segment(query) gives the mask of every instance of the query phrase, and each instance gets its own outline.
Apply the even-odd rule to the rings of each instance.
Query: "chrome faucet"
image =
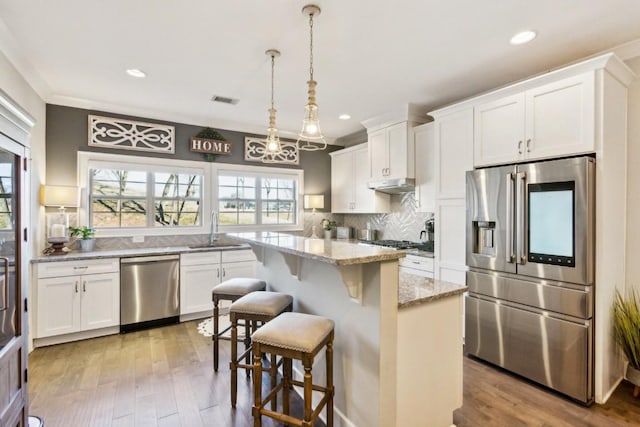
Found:
[[[210,232],[209,245],[213,245],[217,238],[216,234],[218,233],[218,216],[216,211],[212,209],[210,219]]]

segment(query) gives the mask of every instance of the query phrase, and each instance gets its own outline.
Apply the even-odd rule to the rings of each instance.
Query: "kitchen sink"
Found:
[[[190,249],[194,249],[213,248],[219,248],[234,247],[238,247],[242,245],[240,244],[229,243],[223,242],[214,242],[212,243],[207,243],[189,246]]]

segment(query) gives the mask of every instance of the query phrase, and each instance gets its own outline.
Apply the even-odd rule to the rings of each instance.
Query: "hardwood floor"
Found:
[[[187,322],[178,325],[36,349],[30,354],[29,383],[30,413],[42,417],[46,427],[152,426],[181,427],[211,426],[218,427],[245,427],[253,425],[250,410],[252,401],[250,383],[239,377],[238,407],[234,411],[230,406],[228,360],[229,342],[221,343],[221,362],[218,374],[212,373],[212,340],[196,333],[197,322]],[[568,401],[549,391],[476,360],[464,358],[464,406],[453,414],[457,427],[535,426],[640,426],[640,399],[632,399],[632,385],[624,382],[606,404],[586,408]],[[277,425],[263,417],[265,427]],[[297,400],[292,411],[299,411],[301,403]]]

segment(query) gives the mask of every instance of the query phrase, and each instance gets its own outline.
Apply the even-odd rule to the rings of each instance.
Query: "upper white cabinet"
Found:
[[[409,123],[404,121],[368,133],[370,170],[370,180],[378,180],[398,178],[414,178],[414,148],[411,140],[409,142]]]
[[[537,159],[541,159],[592,152],[596,150],[596,109],[595,105],[596,71],[592,70],[583,73],[538,86],[494,100],[482,103],[480,99],[474,113],[474,166],[483,166]]]
[[[331,163],[332,213],[385,213],[390,211],[390,196],[367,188],[367,182],[369,178],[369,169],[366,165],[368,149],[365,143],[330,153]]]
[[[437,199],[465,198],[465,171],[473,169],[473,134],[474,114],[471,106],[458,110],[454,110],[441,113],[433,113],[435,120],[434,124],[435,152],[435,190]]]
[[[416,187],[415,191],[416,199],[416,210],[419,212],[435,212],[435,150],[434,127],[434,123],[428,123],[423,125],[418,126],[413,129],[413,134],[415,157],[415,171]]]

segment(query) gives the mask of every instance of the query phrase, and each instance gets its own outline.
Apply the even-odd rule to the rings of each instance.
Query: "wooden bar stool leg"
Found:
[[[277,363],[275,354],[270,354],[270,386],[272,390],[276,387],[277,375]],[[277,411],[277,393],[273,399],[271,403],[271,407],[273,411]]]
[[[245,332],[244,345],[245,353],[251,344],[251,325],[254,321],[245,320]],[[245,359],[245,365],[250,365],[251,361],[251,354],[246,352]],[[248,378],[250,377],[251,371],[249,368],[245,368],[246,377]]]
[[[291,388],[292,364],[292,359],[288,358],[283,358],[283,393],[282,402],[283,412],[286,416],[290,414],[290,401],[289,403],[290,396],[289,392]]]
[[[237,395],[237,351],[237,320],[234,314],[232,313],[230,314],[231,326],[231,360],[230,364],[231,386],[231,404],[234,409],[236,405]]]
[[[333,427],[333,402],[334,396],[333,373],[333,338],[332,336],[327,344],[326,351],[326,363],[327,391],[328,395],[327,406],[327,422],[326,427]]]
[[[253,374],[254,380],[254,404],[252,409],[254,420],[254,427],[261,427],[261,417],[260,412],[262,405],[262,368],[260,344],[256,343],[253,348],[254,370]]]
[[[306,356],[303,361],[304,371],[304,413],[304,417],[303,426],[311,426],[312,402],[312,387],[313,387],[311,370],[312,372],[312,360],[310,360]]]
[[[219,340],[218,336],[219,328],[219,318],[218,320],[219,312],[219,302],[217,297],[214,297],[213,320],[213,364],[214,372],[218,372],[219,356]]]

